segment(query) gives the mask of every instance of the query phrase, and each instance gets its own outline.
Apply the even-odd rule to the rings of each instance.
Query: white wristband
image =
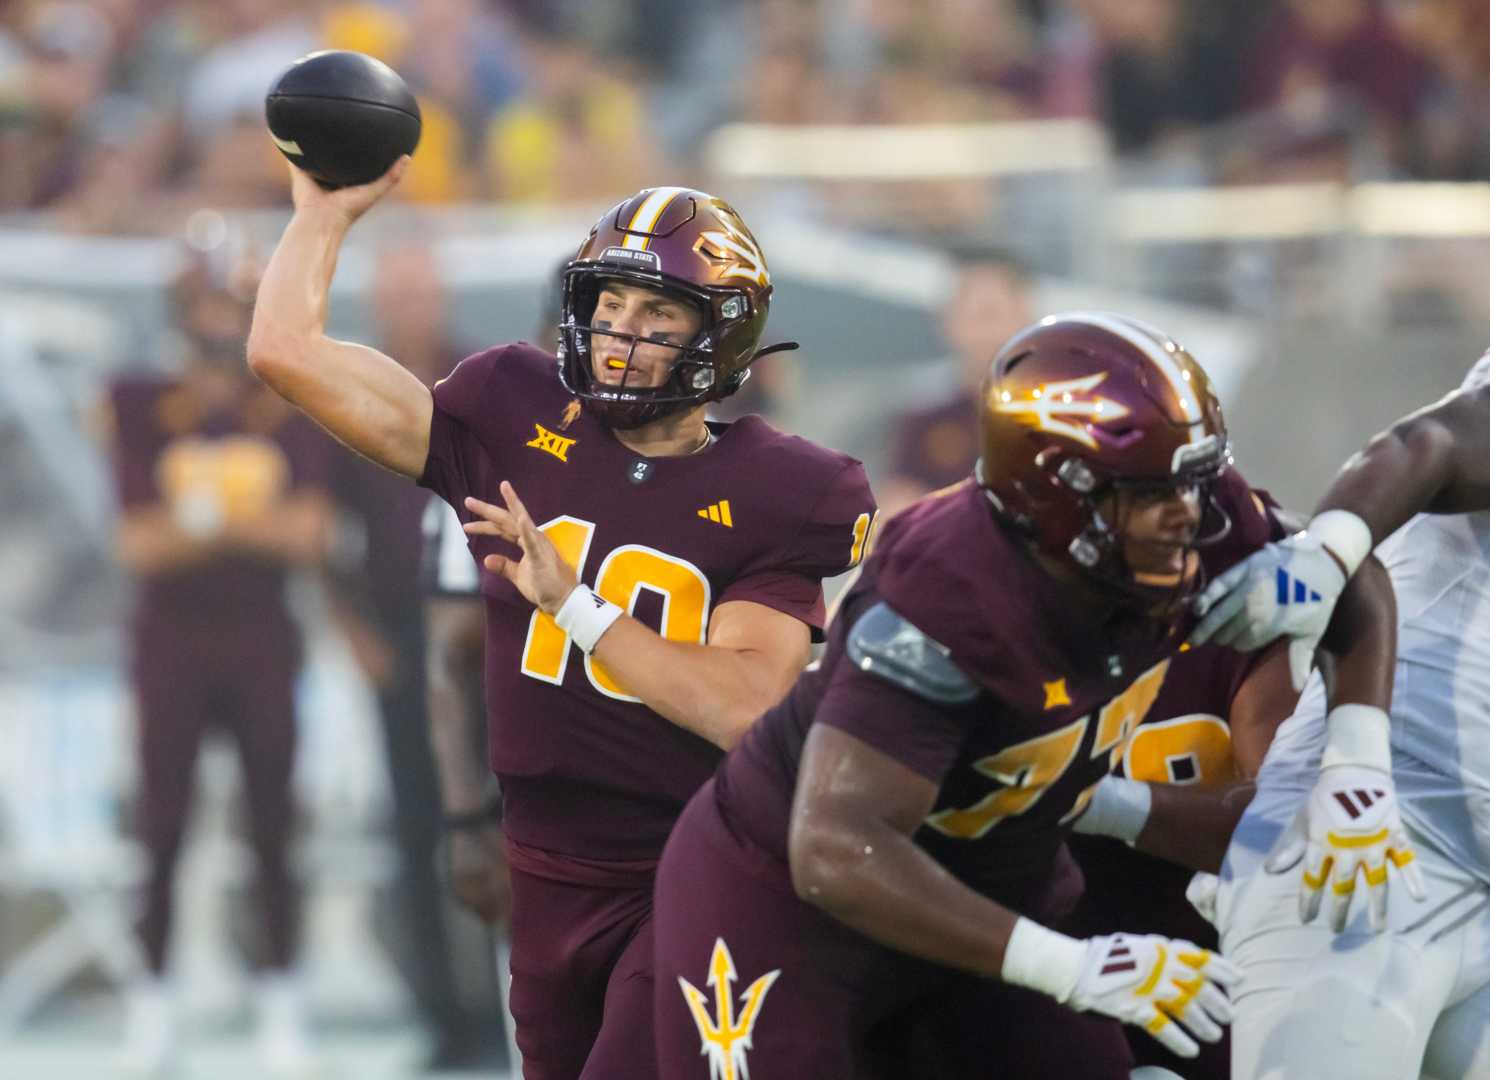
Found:
[[[1068,1000],[1079,979],[1087,951],[1086,942],[1053,931],[1024,917],[1018,917],[1005,949],[1000,977],[1004,982],[1040,991],[1063,1003]]]
[[[1152,790],[1150,784],[1110,775],[1103,778],[1097,786],[1087,810],[1076,820],[1075,831],[1082,834],[1108,836],[1132,845],[1136,842],[1148,819],[1152,804]]]
[[[584,653],[591,654],[601,637],[624,612],[620,607],[597,595],[587,586],[582,583],[576,585],[554,617],[556,623]]]
[[[1322,512],[1311,519],[1306,528],[1306,532],[1314,537],[1342,562],[1347,579],[1352,575],[1372,550],[1372,538],[1369,526],[1357,515],[1347,510],[1335,509]]]
[[[1371,768],[1391,774],[1390,720],[1386,712],[1374,706],[1350,703],[1334,706],[1327,716],[1327,743],[1322,757],[1321,768],[1347,764]]]

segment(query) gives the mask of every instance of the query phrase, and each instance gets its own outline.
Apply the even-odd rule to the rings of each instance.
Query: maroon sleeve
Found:
[[[830,724],[875,748],[926,779],[939,783],[956,761],[977,719],[986,715],[986,697],[964,706],[949,707],[932,703],[862,671],[847,661],[839,663],[814,715],[814,722]]]
[[[723,592],[720,602],[747,601],[759,604],[799,619],[815,631],[821,631],[826,619],[824,591],[820,580],[789,571],[762,570],[732,582]]]
[[[1303,528],[1304,521],[1282,506],[1271,493],[1261,488],[1252,488],[1252,494],[1255,500],[1260,503],[1271,525],[1270,541],[1278,541]]]
[[[113,437],[112,462],[116,492],[120,507],[126,511],[157,502],[160,497],[154,477],[154,463],[161,438],[153,420],[152,407],[156,394],[138,383],[117,383],[110,388],[111,425]]]
[[[458,506],[466,495],[470,493],[469,463],[479,443],[471,423],[489,397],[497,349],[467,357],[457,365],[448,377],[436,382],[433,389],[434,407],[432,415],[428,457],[418,483],[439,495],[452,505]]]
[[[765,605],[798,618],[820,633],[825,619],[822,580],[848,571],[861,560],[877,510],[861,463],[851,460],[837,470],[800,523],[791,539],[782,547],[775,548],[745,570],[726,587],[719,601],[748,600]]]

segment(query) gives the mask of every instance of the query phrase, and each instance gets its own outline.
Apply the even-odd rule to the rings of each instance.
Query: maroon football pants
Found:
[[[672,833],[659,868],[655,904],[655,1005],[658,1075],[663,1080],[707,1080],[718,1075],[811,1077],[815,1080],[1023,1080],[1035,1077],[1126,1080],[1132,1063],[1119,1024],[1108,1019],[1073,1013],[1041,995],[952,971],[885,949],[795,897],[787,866],[731,831],[719,814],[712,781],[692,799]]]
[[[266,936],[266,959],[271,967],[288,967],[294,952],[296,896],[285,857],[292,816],[290,785],[296,737],[293,684],[299,661],[298,644],[288,623],[253,634],[184,633],[158,627],[140,629],[133,669],[139,721],[139,834],[149,853],[149,873],[138,931],[151,969],[159,973],[164,967],[172,917],[172,883],[193,794],[196,758],[205,732],[214,727],[225,729],[236,742],[242,766],[250,835],[258,866],[257,887]]]
[[[611,887],[560,881],[524,871],[514,864],[511,868],[511,971],[510,1004],[526,1080],[655,1080],[651,1018],[652,1002],[652,882],[637,887]]]

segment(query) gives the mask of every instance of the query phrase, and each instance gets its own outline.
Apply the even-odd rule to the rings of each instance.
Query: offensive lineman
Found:
[[[253,371],[351,448],[443,495],[469,524],[487,611],[486,691],[491,764],[501,783],[512,888],[512,1006],[526,1077],[653,1077],[651,1025],[652,882],[658,858],[677,813],[751,721],[790,688],[823,621],[822,580],[857,563],[875,511],[859,462],[778,432],[755,416],[725,426],[704,421],[704,405],[739,388],[758,352],[772,290],[763,254],[734,209],[710,195],[678,187],[643,190],[606,213],[565,269],[560,352],[557,358],[523,343],[471,356],[432,392],[394,361],[367,347],[331,340],[324,331],[330,281],[346,230],[403,176],[407,157],[374,183],[327,193],[292,167],[295,212],[263,277],[248,352]],[[500,492],[505,508],[483,500]]]
[[[889,523],[833,625],[826,657],[744,739],[691,802],[670,838],[658,876],[656,981],[658,1062],[663,1080],[725,1075],[855,1076],[878,1066],[876,1028],[912,1010],[956,1017],[991,976],[1044,993],[1062,1003],[1136,1023],[1187,1057],[1229,1019],[1230,966],[1204,949],[1153,935],[1111,934],[1078,941],[1045,928],[1068,911],[1081,884],[1062,839],[1151,706],[1190,625],[1187,602],[1205,570],[1225,567],[1266,542],[1271,526],[1230,462],[1221,410],[1199,365],[1163,334],[1119,316],[1088,314],[1046,319],[1013,339],[993,362],[982,396],[983,456],[978,479],[924,500]],[[1338,698],[1356,706],[1384,703],[1391,640],[1378,576],[1363,575],[1342,606]],[[1126,1045],[1110,1028],[1112,1074],[1126,1077]],[[1019,1038],[983,1016],[983,1038]],[[995,1054],[977,1072],[997,1072],[1004,1062]]]

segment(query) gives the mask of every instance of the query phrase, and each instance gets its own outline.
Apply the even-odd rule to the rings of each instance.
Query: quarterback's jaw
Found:
[[[649,389],[661,386],[669,379],[680,349],[695,338],[704,325],[705,314],[695,305],[655,289],[612,281],[601,289],[591,321],[593,349],[592,372],[596,381],[604,385]]]

